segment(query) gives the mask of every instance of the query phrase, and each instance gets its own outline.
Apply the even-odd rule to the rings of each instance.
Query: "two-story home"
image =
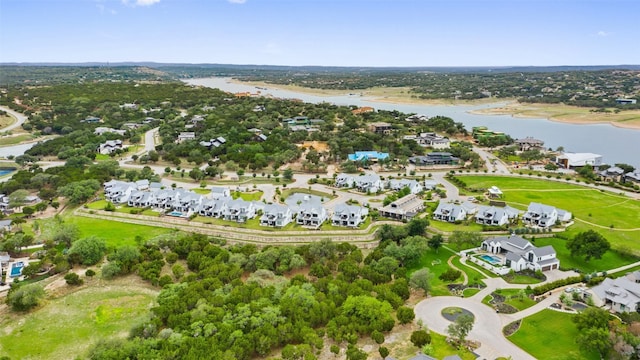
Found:
[[[640,284],[637,280],[637,272],[635,272],[615,279],[605,278],[603,282],[598,285],[591,288],[590,292],[595,305],[599,307],[606,307],[616,312],[635,312],[640,310]]]
[[[122,140],[107,140],[106,142],[99,145],[98,151],[100,154],[104,154],[106,155],[111,154],[116,151],[119,150],[123,149],[123,145]]]
[[[415,194],[420,193],[423,189],[422,185],[418,181],[410,179],[392,179],[387,181],[387,187],[392,190],[397,191],[401,190],[406,187],[409,188],[411,194]]]
[[[422,166],[445,165],[455,165],[459,163],[460,159],[454,157],[451,153],[445,152],[432,152],[422,156],[416,156],[409,158],[409,162],[419,167]]]
[[[383,184],[381,178],[376,174],[365,174],[365,175],[354,177],[354,184],[357,189],[362,192],[375,193],[382,189],[383,189]]]
[[[355,182],[355,177],[351,175],[343,173],[339,173],[335,179],[334,186],[338,187],[342,187],[349,188],[353,187]]]
[[[276,204],[269,204],[264,207],[263,214],[260,218],[260,226],[276,227],[281,228],[292,222],[293,215],[291,210],[288,206]]]
[[[550,245],[538,248],[522,237],[514,235],[504,236],[488,239],[482,242],[481,249],[494,254],[501,254],[505,257],[503,265],[517,272],[522,270],[529,269],[535,271],[539,270],[544,271],[559,269],[561,262],[557,259],[555,249]]]
[[[392,125],[388,123],[384,122],[376,122],[369,124],[369,130],[374,133],[384,135],[389,135],[392,131]]]
[[[354,228],[359,226],[365,219],[368,214],[368,210],[367,208],[355,205],[349,205],[345,203],[336,206],[333,213],[332,218],[332,225],[337,226],[352,227]]]
[[[380,216],[403,221],[411,219],[424,209],[424,201],[414,194],[410,194],[408,195],[396,200],[389,204],[379,209]]]
[[[231,193],[229,188],[225,187],[224,187],[215,186],[211,188],[210,193],[210,198],[215,199],[221,198],[224,197],[230,197]]]
[[[138,191],[137,187],[134,183],[112,180],[104,184],[105,195],[105,199],[115,204],[123,204],[128,202],[130,196],[134,191]]]
[[[348,154],[348,160],[353,161],[367,161],[376,162],[380,160],[385,160],[389,158],[389,153],[374,151],[357,151],[354,153]]]
[[[321,201],[316,198],[312,197],[308,197],[298,205],[298,211],[296,217],[296,223],[305,227],[316,229],[318,228],[327,220],[328,216],[327,210],[322,206]]]
[[[541,140],[536,139],[531,137],[526,137],[522,139],[518,139],[514,141],[515,145],[517,146],[519,151],[538,150],[543,150],[544,148],[544,142]]]
[[[493,226],[500,226],[505,225],[513,221],[517,220],[520,211],[516,209],[509,206],[501,207],[489,206],[485,206],[481,205],[478,208],[475,218],[476,223],[484,225]]]
[[[593,167],[597,167],[603,164],[603,159],[602,155],[590,153],[567,153],[569,152],[558,155],[556,158],[556,163],[560,166],[567,169],[571,169],[580,168],[590,164]]]
[[[619,167],[615,166],[606,169],[598,172],[599,179],[602,181],[609,182],[620,182],[623,178],[625,171]]]
[[[628,182],[627,181],[631,182],[640,183],[640,169],[635,169],[634,171],[626,173],[623,178],[624,182]]]
[[[555,225],[557,221],[566,222],[570,220],[572,216],[570,212],[547,205],[534,202],[531,202],[522,218],[523,223],[543,228],[548,228]]]
[[[449,222],[453,222],[465,220],[468,215],[472,215],[476,213],[478,209],[476,205],[466,201],[460,204],[440,202],[435,210],[432,215],[433,219],[441,221]]]
[[[242,199],[237,199],[226,202],[226,208],[223,213],[224,220],[233,221],[243,223],[252,218],[256,216],[256,209],[254,203],[249,201],[246,201]]]

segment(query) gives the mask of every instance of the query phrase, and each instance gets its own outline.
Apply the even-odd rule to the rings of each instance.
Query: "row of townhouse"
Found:
[[[347,188],[355,188],[362,192],[376,193],[386,188],[396,191],[398,191],[406,187],[410,189],[410,194],[416,194],[422,191],[424,188],[422,184],[416,180],[410,179],[391,179],[387,181],[383,181],[379,175],[370,173],[365,175],[355,176],[343,173],[340,173],[336,178],[334,184],[336,187]]]
[[[466,220],[468,216],[473,215],[475,222],[482,225],[497,226],[501,226],[511,223],[515,223],[522,212],[509,206],[502,207],[478,205],[466,201],[460,204],[440,202],[433,214],[433,219],[446,222],[453,222]],[[522,222],[528,225],[543,228],[548,228],[554,225],[558,222],[569,222],[572,216],[570,212],[547,205],[532,202],[522,216]]]
[[[214,187],[208,197],[181,188],[175,189],[161,189],[158,183],[150,183],[145,180],[137,182],[126,182],[114,180],[104,184],[105,198],[115,204],[126,204],[131,207],[150,208],[165,211],[177,212],[176,215],[186,217],[196,214],[207,217],[212,217],[242,223],[257,216],[259,210],[263,212],[260,218],[260,225],[270,227],[283,227],[294,221],[301,226],[318,229],[329,218],[329,211],[322,206],[320,201],[314,198],[306,198],[294,207],[277,204],[266,204],[255,201],[246,201],[242,199],[233,199],[228,188]],[[357,227],[365,220],[369,209],[354,205],[340,204],[335,207],[331,220],[334,226]]]

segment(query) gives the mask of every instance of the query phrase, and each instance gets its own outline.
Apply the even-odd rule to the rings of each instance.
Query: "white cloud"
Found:
[[[137,6],[150,6],[159,2],[161,1],[159,0],[122,0],[122,3],[126,5]]]
[[[230,3],[235,4],[242,4],[246,3],[246,0],[226,0]]]
[[[608,36],[612,34],[610,32],[606,32],[606,31],[601,30],[597,32],[596,35],[600,37],[606,37]]]
[[[107,13],[112,15],[116,15],[118,13],[113,9],[107,8],[102,4],[98,3],[100,4],[96,4],[96,6],[99,10],[101,14]]]

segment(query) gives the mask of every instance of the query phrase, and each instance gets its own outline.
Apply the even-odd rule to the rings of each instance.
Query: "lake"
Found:
[[[280,98],[293,98],[313,103],[327,102],[339,105],[371,106],[376,109],[389,110],[396,110],[406,113],[415,113],[430,116],[441,115],[451,117],[454,121],[463,123],[468,130],[475,126],[486,126],[490,129],[505,132],[515,139],[529,136],[545,141],[545,147],[555,149],[562,145],[566,151],[577,152],[589,152],[603,155],[603,161],[608,164],[625,163],[640,167],[640,130],[619,128],[606,124],[580,125],[556,122],[545,119],[535,118],[515,118],[510,115],[482,115],[469,113],[469,111],[486,108],[499,107],[505,102],[491,104],[475,105],[432,105],[377,102],[373,99],[356,95],[322,96],[270,88],[257,89],[250,85],[231,83],[229,78],[204,78],[183,80],[189,84],[216,88],[229,92],[255,92],[260,91],[264,95],[269,95]]]

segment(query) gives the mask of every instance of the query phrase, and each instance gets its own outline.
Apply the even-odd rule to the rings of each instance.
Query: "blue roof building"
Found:
[[[357,151],[354,153],[348,155],[348,160],[353,161],[370,161],[368,160],[374,161],[383,160],[389,158],[389,154],[375,151]]]

